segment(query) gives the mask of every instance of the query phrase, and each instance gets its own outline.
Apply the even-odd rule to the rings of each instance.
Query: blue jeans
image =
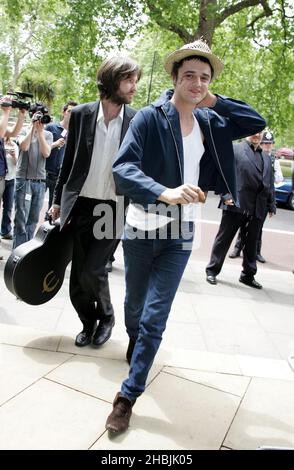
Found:
[[[46,186],[45,182],[40,181],[28,180],[21,178],[16,178],[15,191],[15,208],[14,231],[13,248],[15,248],[21,244],[33,238],[37,223],[38,223],[40,211],[43,205]]]
[[[3,205],[2,215],[1,228],[1,235],[4,236],[8,235],[12,230],[11,218],[13,206],[14,198],[14,192],[15,182],[14,178],[9,180],[5,180],[5,187],[2,199]]]
[[[184,241],[182,235],[176,239],[127,239],[126,230],[123,241],[126,285],[125,310],[125,321],[127,332],[130,338],[136,342],[130,366],[129,377],[122,383],[121,394],[133,402],[144,392],[147,377],[162,339],[162,335],[165,329],[171,306],[190,255],[193,238],[193,233]],[[188,229],[193,232],[193,226],[191,222]]]

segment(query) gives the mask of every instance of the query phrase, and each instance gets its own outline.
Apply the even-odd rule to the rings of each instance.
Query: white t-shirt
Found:
[[[13,141],[11,139],[10,143],[4,143],[6,151],[7,173],[5,177],[5,180],[11,180],[15,178],[16,172],[16,167],[19,151],[18,145]],[[16,163],[9,152],[10,149],[13,149],[15,151],[15,155]]]
[[[184,162],[184,183],[194,184],[192,185],[198,186],[200,167],[200,161],[202,156],[204,152],[204,148],[200,128],[198,122],[194,115],[194,126],[192,132],[187,136],[183,138]],[[191,203],[183,206],[183,215],[182,220],[187,221],[194,221],[196,217],[196,203]]]
[[[187,136],[183,138],[184,164],[184,183],[189,183],[197,186],[198,184],[201,158],[204,152],[204,148],[199,124],[194,115],[194,125],[191,133]],[[127,224],[144,231],[150,231],[164,226],[174,219],[173,218],[162,215],[145,212],[143,207],[137,204],[130,203],[126,219]],[[196,205],[192,203],[187,205],[183,205],[183,215],[182,220],[187,221],[193,221],[196,217]]]

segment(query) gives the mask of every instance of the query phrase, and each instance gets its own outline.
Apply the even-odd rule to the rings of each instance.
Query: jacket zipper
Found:
[[[172,127],[170,122],[165,111],[164,110],[162,106],[161,105],[161,109],[166,118],[172,135],[176,150],[178,161],[180,173],[180,177],[181,177],[182,184],[184,184],[182,172],[181,163],[178,149],[176,141]]]
[[[209,127],[210,135],[212,141],[215,154],[221,174],[226,185],[229,193],[230,193],[235,204],[236,206],[236,202],[230,189],[224,174],[222,170],[219,158],[215,145],[212,133],[211,126],[210,122],[209,115],[208,111],[206,110]]]

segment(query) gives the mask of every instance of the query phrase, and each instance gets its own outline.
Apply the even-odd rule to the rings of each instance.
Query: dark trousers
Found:
[[[247,216],[246,215],[228,211],[223,211],[221,222],[220,226],[213,245],[210,261],[206,268],[207,275],[212,275],[217,276],[221,270],[227,253],[234,238],[239,228],[241,228],[242,243],[243,249],[243,267],[242,276],[252,279],[257,270],[256,262],[257,242],[263,221],[255,217]]]
[[[120,240],[115,238],[115,232],[111,239],[103,238],[98,240],[95,234],[95,225],[101,218],[101,216],[93,216],[93,210],[99,203],[106,204],[110,208],[113,214],[113,218],[107,223],[113,225],[113,220],[115,220],[116,206],[115,202],[111,201],[103,201],[87,198],[79,197],[73,211],[71,223],[72,225],[74,242],[70,281],[70,296],[72,304],[77,312],[82,323],[86,326],[96,323],[94,321],[113,315],[113,307],[111,302],[108,279],[108,275],[105,269],[105,265],[114,252]]]
[[[257,241],[257,254],[261,254],[262,240],[262,234],[263,226],[267,216],[267,213],[266,213],[263,219],[261,224]],[[240,253],[243,249],[242,240],[242,228],[240,228],[236,241],[234,248],[234,250],[235,250]]]
[[[48,206],[48,210],[51,208],[53,199],[54,191],[58,177],[58,176],[59,175],[52,172],[48,172],[47,170],[46,175],[46,189],[49,189],[49,195]],[[45,220],[47,220],[49,219],[48,214],[48,212],[46,212],[45,216]]]
[[[12,219],[11,221],[14,198],[15,182],[14,178],[9,180],[5,180],[5,187],[4,192],[2,197],[3,205],[2,215],[1,228],[1,236],[9,235],[12,230]]]

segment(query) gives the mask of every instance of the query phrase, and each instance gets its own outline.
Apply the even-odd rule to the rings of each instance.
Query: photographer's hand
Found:
[[[55,222],[60,216],[60,206],[55,204],[53,204],[49,210],[48,213],[51,217],[53,222]]]
[[[35,122],[35,128],[37,133],[37,137],[39,142],[40,151],[43,157],[43,158],[47,158],[50,156],[51,150],[51,145],[48,144],[45,137],[44,126],[43,122],[42,124],[39,120]]]
[[[11,97],[7,95],[6,95],[0,98],[0,105],[3,112],[7,112],[10,113],[12,106],[8,104],[12,104],[11,99]]]
[[[39,134],[43,133],[44,129],[44,126],[39,120],[34,122],[34,127],[37,133]]]
[[[51,149],[53,149],[57,147],[59,148],[59,149],[65,145],[65,139],[61,138],[59,138],[59,139],[53,142],[51,146]]]

